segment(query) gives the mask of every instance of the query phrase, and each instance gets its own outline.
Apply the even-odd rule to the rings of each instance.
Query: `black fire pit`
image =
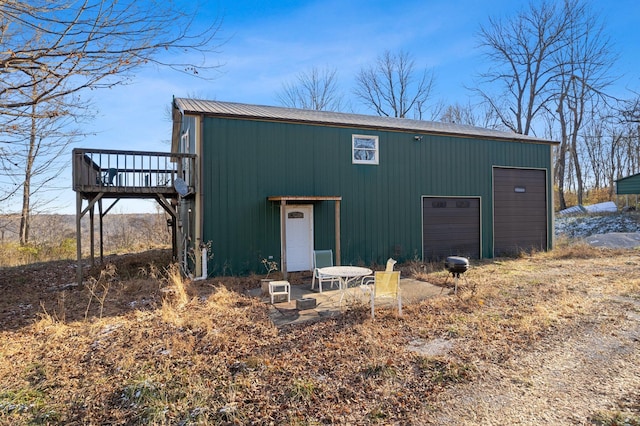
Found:
[[[454,293],[457,294],[458,279],[459,279],[461,274],[463,274],[468,270],[469,266],[469,262],[467,258],[458,256],[448,256],[445,261],[445,267],[448,272],[450,272],[455,279],[455,284]]]

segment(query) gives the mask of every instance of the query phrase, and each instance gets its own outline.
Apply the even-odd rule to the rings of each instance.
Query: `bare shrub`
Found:
[[[117,272],[115,265],[111,264],[107,264],[105,268],[102,270],[98,279],[91,277],[86,287],[90,295],[85,312],[85,320],[88,318],[91,305],[94,300],[99,304],[99,312],[98,317],[102,318],[104,310],[105,302],[111,286],[111,284],[115,279]]]
[[[180,266],[176,263],[172,263],[166,270],[166,276],[165,278],[167,294],[171,296],[171,304],[179,308],[184,308],[189,303],[190,297],[190,288],[191,280],[182,276]]]

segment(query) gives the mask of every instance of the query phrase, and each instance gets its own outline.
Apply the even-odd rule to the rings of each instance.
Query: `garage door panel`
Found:
[[[463,239],[465,235],[469,235],[471,233],[475,233],[478,231],[478,227],[471,224],[459,226],[458,227],[444,226],[436,228],[432,227],[428,228],[431,239]]]
[[[495,187],[500,189],[504,189],[511,188],[519,191],[523,190],[527,192],[539,192],[540,189],[536,180],[538,178],[525,178],[525,179],[518,177],[518,180],[504,183],[497,183]]]
[[[457,242],[447,241],[443,241],[437,246],[432,246],[425,251],[425,260],[436,261],[440,261],[449,256],[461,256],[469,258],[479,258],[478,249],[475,244],[471,243],[465,244],[461,244]]]
[[[494,168],[494,254],[498,256],[517,253],[524,250],[537,249],[547,249],[547,207],[546,170]]]
[[[494,198],[495,200],[508,202],[509,201],[514,202],[518,202],[532,200],[538,200],[538,201],[546,199],[546,193],[542,193],[530,191],[525,192],[527,193],[522,193],[500,194],[501,195],[496,194]],[[513,192],[513,188],[505,188],[504,191],[508,191]],[[502,189],[496,188],[497,192]]]
[[[501,238],[505,241],[510,240],[515,240],[524,238],[526,240],[530,238],[537,240],[539,239],[540,235],[545,235],[546,238],[546,233],[542,233],[538,231],[526,228],[519,227],[513,226],[503,226],[502,228],[503,234]]]
[[[423,252],[426,260],[439,260],[451,255],[460,255],[475,258],[480,258],[480,198],[430,197],[423,197]]]
[[[513,239],[505,239],[502,243],[502,251],[495,256],[513,256],[525,252],[529,252],[533,250],[538,251],[542,251],[546,250],[546,237],[544,238],[540,238],[537,243],[530,241],[523,243],[523,240],[521,238]]]
[[[506,215],[502,215],[494,220],[494,225],[514,224],[514,225],[519,227],[528,226],[533,222],[546,226],[546,220],[541,219],[541,216],[546,214],[545,210],[528,210],[525,212],[520,212],[513,209],[513,214],[517,216],[518,220],[514,220],[513,216]]]
[[[523,203],[522,205],[518,206],[512,206],[505,208],[503,207],[499,217],[495,218],[497,222],[501,219],[511,221],[514,216],[519,217],[538,217],[541,215],[545,215],[546,211],[545,209],[540,209],[536,206],[527,205]],[[497,202],[496,205],[500,205]]]
[[[438,214],[436,215],[432,215],[429,217],[443,221],[446,223],[451,223],[455,224],[462,223],[474,223],[474,221],[465,216],[460,215],[456,214]],[[465,213],[468,215],[471,213],[467,212]]]
[[[504,203],[507,205],[512,205],[516,207],[520,206],[523,203],[527,203],[531,205],[537,206],[541,205],[538,203],[544,203],[547,197],[543,195],[533,194],[524,194],[517,197],[509,198],[501,198],[495,197],[494,200],[498,202]]]

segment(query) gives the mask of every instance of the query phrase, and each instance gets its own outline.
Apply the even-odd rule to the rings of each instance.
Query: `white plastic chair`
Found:
[[[269,291],[271,302],[271,304],[274,304],[274,300],[275,296],[282,295],[287,295],[287,303],[290,303],[290,283],[285,280],[280,280],[278,281],[273,281],[269,282]]]
[[[319,268],[329,267],[333,266],[333,255],[332,250],[315,250],[313,254],[313,269],[314,267],[311,290],[312,288],[312,291],[315,287],[316,278],[318,281],[318,289],[321,294],[322,292],[322,286],[323,282],[329,282],[333,288],[334,283],[337,283],[339,288],[339,280],[337,277],[324,275],[319,272]]]

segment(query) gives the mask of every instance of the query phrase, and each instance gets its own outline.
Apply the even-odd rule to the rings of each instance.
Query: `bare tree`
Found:
[[[126,82],[140,65],[151,64],[169,67],[181,72],[200,75],[202,71],[216,69],[219,65],[206,62],[207,54],[215,52],[214,42],[221,22],[217,21],[202,29],[195,29],[194,20],[198,10],[185,10],[184,5],[173,2],[117,2],[105,0],[70,0],[59,2],[48,0],[4,0],[0,5],[0,113],[12,115],[13,109],[50,100],[86,89],[110,87]],[[47,87],[31,100],[29,87],[41,87]]]
[[[556,59],[557,52],[565,47],[564,32],[568,24],[566,19],[555,6],[544,1],[538,5],[531,4],[530,9],[519,13],[516,17],[503,21],[490,18],[488,26],[481,27],[479,35],[480,43],[490,64],[490,70],[481,75],[481,86],[475,90],[494,111],[504,125],[514,132],[527,135],[531,133],[534,120],[544,112],[554,92],[554,85],[560,71]]]
[[[608,139],[607,134],[609,131],[607,123],[605,119],[593,120],[591,124],[584,130],[583,139],[584,137],[585,150],[588,160],[587,166],[591,169],[593,176],[593,186],[596,188],[601,188],[608,184],[608,174],[610,161],[609,152],[607,144]]]
[[[626,101],[624,105],[621,110],[621,114],[624,121],[630,123],[640,123],[640,96],[636,95],[634,99]]]
[[[640,98],[636,93],[634,98],[623,101],[620,106],[611,114],[616,120],[612,120],[609,116],[608,123],[611,128],[610,132],[616,143],[611,162],[612,166],[612,181],[629,175],[640,173]]]
[[[327,68],[321,69],[314,67],[308,71],[304,71],[299,74],[293,82],[288,82],[284,83],[281,90],[277,95],[279,101],[287,107],[327,111],[339,111],[343,108],[342,101],[342,96],[338,90],[337,73],[336,69]]]
[[[603,28],[598,19],[585,5],[576,0],[566,0],[561,13],[568,21],[562,37],[565,48],[558,51],[556,57],[557,68],[559,72],[554,91],[556,91],[553,100],[559,126],[560,145],[556,165],[556,174],[561,208],[565,208],[563,185],[566,154],[570,155],[576,186],[578,204],[582,204],[585,187],[581,161],[581,148],[580,139],[581,133],[591,120],[599,116],[597,111],[606,108],[609,97],[605,92],[613,81],[610,71],[615,59],[608,39],[603,33]]]
[[[34,196],[52,189],[49,184],[68,166],[68,157],[64,156],[68,149],[82,134],[78,128],[84,118],[91,117],[86,110],[87,105],[79,102],[76,96],[70,96],[56,99],[46,103],[39,103],[24,107],[24,116],[18,116],[12,121],[12,126],[0,134],[5,136],[0,142],[6,144],[10,161],[1,161],[6,178],[11,179],[13,184],[2,200],[9,199],[21,191],[22,201],[20,228],[20,243],[24,246],[29,240],[30,216],[36,206],[33,202]],[[39,197],[40,208],[46,201],[44,197]],[[38,93],[36,85],[31,88],[34,96]]]
[[[525,134],[535,133],[536,123],[554,122],[555,137],[561,142],[556,152],[554,173],[559,192],[560,208],[566,208],[564,196],[566,178],[570,175],[574,179],[579,203],[582,202],[584,187],[580,148],[580,132],[595,115],[596,111],[608,101],[606,90],[614,79],[610,75],[611,67],[615,60],[610,44],[597,17],[579,0],[565,0],[561,3],[543,1],[538,4],[531,3],[528,10],[522,12],[513,19],[503,22],[491,20],[489,26],[481,29],[480,40],[492,64],[490,71],[482,75],[483,82],[490,87],[499,87],[495,95],[486,89],[477,89],[478,93],[500,118],[503,123],[514,132]]]
[[[106,0],[70,0],[59,2],[48,0],[7,0],[0,3],[0,136],[0,166],[8,181],[0,182],[0,200],[5,200],[22,191],[22,208],[21,243],[28,241],[29,215],[32,208],[31,197],[39,190],[44,190],[59,169],[53,165],[63,156],[78,135],[72,124],[79,121],[85,112],[79,105],[86,105],[88,100],[80,98],[89,90],[110,87],[129,82],[135,70],[146,64],[152,64],[207,78],[207,72],[220,66],[207,61],[207,54],[215,52],[215,38],[221,22],[215,21],[205,28],[196,29],[193,20],[198,10],[187,11],[173,2],[114,2]],[[34,183],[33,178],[39,174],[42,180]]]
[[[447,106],[443,111],[439,119],[441,122],[475,126],[486,128],[500,128],[500,123],[496,122],[496,117],[492,110],[485,105],[475,106],[469,103],[465,105],[458,103]]]
[[[428,107],[427,103],[431,95],[434,83],[434,74],[426,68],[420,71],[416,69],[415,61],[409,53],[402,51],[395,53],[386,50],[382,55],[378,57],[375,64],[361,69],[356,78],[356,88],[353,93],[367,106],[374,110],[380,116],[423,119]]]

